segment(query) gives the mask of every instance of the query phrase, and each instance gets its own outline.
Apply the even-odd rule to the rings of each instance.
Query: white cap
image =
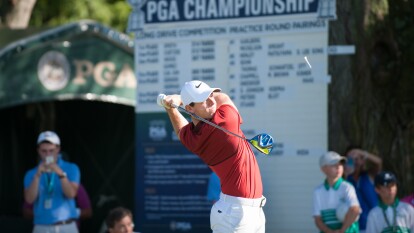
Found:
[[[337,153],[332,151],[330,151],[320,157],[319,164],[320,162],[320,167],[322,167],[328,165],[333,165],[338,164],[338,163],[343,161],[345,162],[347,161],[346,157],[341,156]]]
[[[192,80],[194,81],[186,82],[182,88],[180,93],[182,101],[184,106],[188,105],[191,103],[197,103],[204,102],[210,95],[213,91],[221,91],[221,89],[219,88],[212,88],[204,82],[196,80]]]
[[[41,133],[40,133],[37,140],[37,144],[39,144],[45,141],[49,142],[56,145],[60,145],[60,139],[58,135],[55,132],[51,131],[45,131]]]

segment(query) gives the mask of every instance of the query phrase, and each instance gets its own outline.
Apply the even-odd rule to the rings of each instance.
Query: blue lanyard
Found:
[[[55,178],[54,180],[56,174],[53,172],[51,173],[46,173],[46,178],[47,190],[48,196],[51,196],[52,195],[54,190],[53,191],[54,187],[54,182]]]

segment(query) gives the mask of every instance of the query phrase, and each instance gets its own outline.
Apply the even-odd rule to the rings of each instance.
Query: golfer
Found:
[[[228,95],[222,93],[220,88],[212,88],[204,82],[194,80],[184,84],[179,95],[169,95],[164,98],[164,106],[168,114],[175,132],[183,145],[189,150],[200,157],[220,178],[221,188],[220,199],[213,206],[211,210],[210,222],[213,233],[227,232],[248,233],[265,233],[265,216],[262,208],[267,200],[263,195],[263,189],[259,166],[250,145],[247,141],[231,135],[193,117],[190,123],[173,105],[183,105],[186,110],[212,122],[228,130],[245,137],[240,127],[243,122],[238,110]]]

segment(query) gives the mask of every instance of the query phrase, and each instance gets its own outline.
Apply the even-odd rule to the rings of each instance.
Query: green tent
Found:
[[[0,141],[0,224],[5,232],[31,232],[31,221],[22,217],[23,191],[23,179],[26,171],[37,165],[36,139],[39,132],[46,130],[55,130],[61,138],[63,153],[69,156],[69,160],[78,164],[81,170],[81,182],[88,192],[94,212],[93,217],[81,223],[81,231],[86,232],[98,232],[109,209],[118,205],[133,208],[135,146],[134,137],[134,109],[137,83],[134,74],[133,41],[126,35],[92,21],[81,21],[48,30],[12,43],[0,50],[0,118],[1,122]]]

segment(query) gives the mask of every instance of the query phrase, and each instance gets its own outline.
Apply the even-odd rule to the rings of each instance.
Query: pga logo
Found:
[[[149,138],[150,138],[154,141],[160,141],[166,138],[167,136],[166,126],[166,122],[162,120],[154,120],[149,122]]]
[[[70,66],[68,60],[64,54],[60,52],[56,51],[49,51],[42,55],[38,62],[38,77],[41,83],[47,90],[52,91],[57,91],[63,89],[68,84],[70,76]]]
[[[193,228],[192,227],[190,222],[183,222],[171,221],[170,224],[170,229],[173,231],[181,231],[186,232],[184,231],[189,231]]]

